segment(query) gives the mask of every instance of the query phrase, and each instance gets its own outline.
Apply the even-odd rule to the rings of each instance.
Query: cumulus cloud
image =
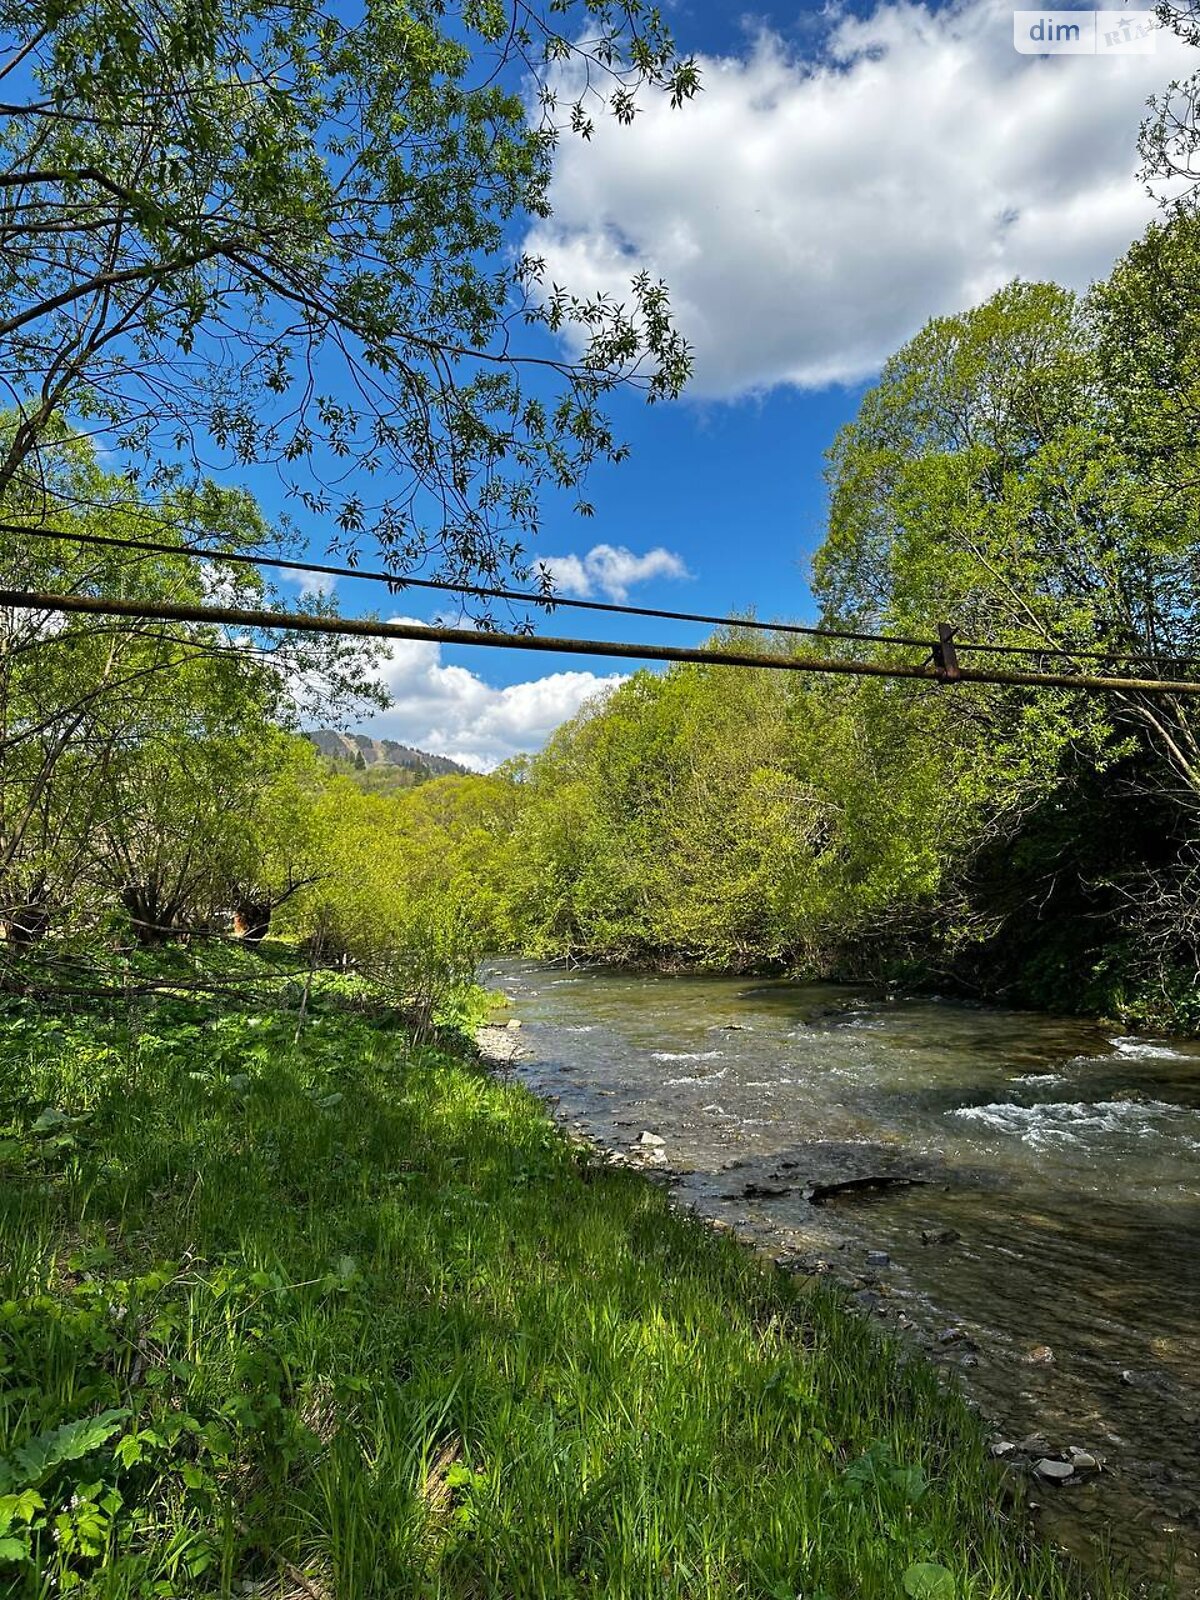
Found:
[[[323,573],[296,575],[295,580],[299,588],[301,601],[306,597],[322,598],[332,595],[336,588],[337,580],[336,576]]]
[[[556,727],[575,714],[586,701],[608,692],[623,680],[620,675],[599,676],[587,671],[558,672],[505,687],[493,687],[474,672],[460,666],[443,664],[437,643],[392,640],[380,674],[392,700],[392,707],[363,724],[363,730],[377,737],[391,738],[433,754],[445,755],[477,771],[487,771],[514,754],[539,748]]]
[[[567,596],[589,597],[600,591],[615,602],[624,602],[631,586],[658,578],[684,579],[690,576],[682,557],[662,547],[656,547],[639,556],[625,547],[605,543],[594,547],[584,555],[547,556],[537,563],[551,574],[557,592]]]
[[[695,395],[726,398],[783,384],[814,387],[866,377],[929,317],[973,304],[1013,277],[1051,278],[1080,288],[1103,273],[1156,210],[1136,177],[1136,136],[1147,98],[1196,66],[1195,55],[1170,33],[1159,33],[1154,55],[1030,57],[1013,49],[1013,6],[996,0],[962,0],[946,8],[886,0],[870,16],[834,16],[816,54],[800,56],[771,34],[760,35],[744,57],[701,59],[704,90],[682,111],[648,99],[632,131],[599,117],[592,141],[564,140],[556,157],[552,219],[534,226],[525,248],[546,260],[548,280],[582,293],[602,289],[625,299],[631,275],[642,265],[668,280],[679,324],[696,349]]]

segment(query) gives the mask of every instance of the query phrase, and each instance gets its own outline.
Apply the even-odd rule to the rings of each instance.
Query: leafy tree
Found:
[[[1052,285],[1014,284],[972,312],[932,323],[893,359],[831,452],[831,533],[816,562],[817,579],[831,616],[929,634],[936,619],[952,620],[971,638],[1067,651],[1049,662],[1094,667],[1086,651],[1113,652],[1137,673],[1172,678],[1200,646],[1194,439],[1197,224],[1182,212],[1135,244],[1109,280],[1083,301]],[[1095,700],[1067,693],[942,690],[944,740],[977,752],[976,779],[986,779],[973,845],[954,862],[966,921],[991,934],[1027,921],[1031,903],[1055,914],[1105,919],[1110,942],[1124,944],[1135,967],[1131,987],[1165,993],[1171,971],[1196,962],[1194,821],[1200,768],[1195,706],[1184,696],[1130,691]],[[1140,810],[1153,806],[1162,842],[1140,869],[1115,848],[1104,861],[1065,848],[1057,818],[1064,813],[1084,828],[1095,813],[1093,776],[1099,771],[1131,810],[1122,834],[1141,837]],[[986,855],[1019,840],[1005,859],[1023,863],[1017,904],[986,864]],[[975,857],[989,889],[981,898],[971,890]],[[1078,993],[1077,970],[1062,990]]]
[[[1180,676],[1178,663],[1200,655],[1200,512],[1196,492],[1200,460],[1200,215],[1182,209],[1165,225],[1152,225],[1104,282],[1095,288],[1090,301],[1107,425],[1122,452],[1122,522],[1114,527],[1114,583],[1128,634],[1145,654],[1142,659],[1164,677]],[[1193,703],[1175,695],[1123,697],[1117,709],[1137,725],[1163,758],[1164,778],[1178,802],[1200,812],[1200,732]]]
[[[234,634],[218,628],[118,618],[93,618],[14,608],[0,613],[0,921],[10,937],[26,942],[44,934],[52,917],[89,918],[114,885],[115,861],[96,848],[98,838],[121,843],[132,878],[115,885],[120,891],[136,882],[133,819],[155,812],[164,823],[172,786],[157,794],[151,776],[193,762],[187,744],[235,739],[251,729],[259,740],[304,704],[329,708],[379,703],[370,668],[373,652],[340,641]],[[7,524],[0,532],[0,581],[13,589],[201,602],[216,585],[236,604],[260,605],[272,593],[260,575],[245,566],[201,567],[185,555],[140,553],[31,534],[40,516],[39,497],[16,485],[9,490]],[[67,531],[137,534],[141,510],[150,511],[169,530],[186,521],[197,497],[231,549],[257,548],[268,532],[250,497],[208,486],[131,503],[128,484],[99,468],[89,443],[60,429],[52,476],[53,490],[90,508],[70,512]],[[144,803],[125,813],[132,787],[144,789]],[[228,814],[211,817],[218,834],[229,833]]]
[[[1053,285],[1017,284],[970,312],[933,321],[892,359],[830,451],[831,508],[829,534],[814,563],[815,582],[829,619],[931,637],[937,620],[952,621],[966,638],[1053,651],[1145,648],[1144,623],[1128,581],[1130,545],[1141,537],[1130,515],[1135,492],[1119,442],[1105,429],[1093,335],[1078,299]],[[998,810],[1019,819],[1022,797],[1052,778],[1065,745],[1081,740],[1101,759],[1111,736],[1106,707],[1078,696],[972,688],[970,694],[944,693],[948,723],[980,748],[996,779]]]
[[[549,484],[578,496],[590,462],[623,454],[600,408],[605,393],[628,382],[655,398],[676,393],[689,364],[661,286],[640,274],[626,303],[579,299],[544,281],[542,263],[509,255],[521,217],[546,215],[552,155],[562,123],[585,137],[599,109],[630,122],[642,88],[683,100],[698,87],[694,65],[678,58],[656,12],[637,0],[510,1],[366,0],[349,8],[319,0],[61,0],[42,8],[1,0],[6,100],[0,113],[0,375],[20,414],[0,453],[0,503],[14,484],[51,489],[63,418],[85,426],[157,489],[164,472],[195,467],[217,447],[231,466],[272,463],[309,511],[329,519],[351,545],[369,532],[399,572],[439,555],[453,572],[496,572],[519,557],[520,537],[536,528],[538,489]],[[50,524],[70,502],[59,485],[46,505]],[[575,342],[577,357],[558,355],[558,336]]]
[[[385,996],[405,1009],[420,1035],[427,1034],[439,1013],[470,990],[485,943],[474,882],[461,880],[453,868],[454,840],[425,811],[411,807],[434,784],[402,796],[381,797],[363,793],[349,776],[337,776],[328,783],[314,817],[326,871],[312,889],[293,904],[293,922],[327,954],[341,953]]]
[[[299,893],[319,881],[328,869],[316,816],[326,778],[326,764],[310,741],[267,727],[257,736],[240,775],[241,800],[234,815],[228,818],[226,842],[226,879],[222,886],[223,900],[235,915],[235,930],[250,943],[257,943],[269,933],[274,915]]]

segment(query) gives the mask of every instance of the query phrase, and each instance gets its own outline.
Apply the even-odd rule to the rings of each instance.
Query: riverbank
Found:
[[[561,1136],[534,1097],[451,1048],[416,1048],[391,1017],[360,1010],[318,983],[298,1038],[296,1009],[173,996],[69,1015],[10,1001],[0,1020],[4,1182],[0,1192],[0,1335],[6,1367],[0,1414],[4,1579],[11,1594],[418,1596],[694,1596],[1063,1600],[1086,1586],[1005,1509],[1005,1488],[978,1423],[932,1376],[815,1292],[684,1216],[637,1173],[613,1170]],[[1108,1574],[1086,1584],[1091,1596],[1128,1592]]]
[[[488,978],[511,998],[513,1027],[498,1035],[524,1052],[507,1070],[546,1100],[569,1134],[590,1139],[610,1161],[648,1167],[674,1200],[793,1270],[841,1284],[860,1312],[956,1379],[995,1425],[990,1442],[1023,1475],[1043,1528],[1088,1560],[1115,1547],[1147,1579],[1174,1570],[1181,1595],[1194,1593],[1197,1576],[1195,1325],[1200,1309],[1194,1277],[1196,1140],[1200,1135],[1200,1051],[1182,1042],[1128,1037],[1075,1020],[917,1000],[884,1001],[866,991],[720,978],[680,978],[499,963]]]

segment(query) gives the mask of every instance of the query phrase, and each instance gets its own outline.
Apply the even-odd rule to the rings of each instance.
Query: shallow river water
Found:
[[[662,1166],[681,1201],[724,1221],[800,1268],[829,1271],[856,1293],[866,1313],[904,1328],[940,1363],[956,1370],[1018,1462],[1085,1451],[1102,1465],[1061,1486],[1034,1481],[1030,1493],[1050,1531],[1078,1551],[1100,1538],[1148,1573],[1173,1560],[1180,1595],[1200,1592],[1200,1043],[1118,1036],[1088,1022],[780,981],[643,975],[498,962],[484,980],[508,995],[522,1024],[516,1074],[538,1092],[556,1097],[559,1117],[608,1147]]]

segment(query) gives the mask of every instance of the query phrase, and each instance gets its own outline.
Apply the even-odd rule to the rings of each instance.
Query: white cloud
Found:
[[[643,264],[668,281],[679,324],[696,349],[695,395],[726,398],[783,383],[812,387],[866,377],[929,317],[973,304],[1016,275],[1082,286],[1103,273],[1156,210],[1136,177],[1136,136],[1147,98],[1198,65],[1197,56],[1170,33],[1159,33],[1155,55],[1030,58],[1013,49],[1011,3],[970,0],[939,10],[901,0],[885,0],[870,16],[832,18],[821,55],[802,59],[769,34],[760,36],[744,58],[702,59],[703,92],[681,111],[648,99],[632,130],[599,116],[592,141],[563,140],[551,190],[555,216],[531,232],[525,248],[547,261],[547,280],[583,293],[599,288],[627,298],[629,278]]]
[[[599,591],[615,602],[624,602],[631,586],[658,578],[684,579],[690,576],[682,557],[662,547],[656,547],[639,556],[625,547],[605,543],[594,547],[582,557],[574,554],[541,558],[538,564],[551,573],[557,593],[588,598]]]
[[[393,701],[390,708],[362,725],[363,731],[414,746],[429,753],[448,756],[477,771],[489,770],[510,756],[539,748],[555,728],[579,711],[584,702],[624,681],[620,675],[600,676],[588,671],[564,671],[504,687],[493,687],[474,672],[459,666],[442,664],[440,646],[429,642],[392,640],[380,675]]]
[[[335,575],[323,573],[295,573],[284,572],[284,581],[295,586],[299,592],[299,598],[302,602],[307,597],[318,599],[332,595],[336,589],[337,579]]]

